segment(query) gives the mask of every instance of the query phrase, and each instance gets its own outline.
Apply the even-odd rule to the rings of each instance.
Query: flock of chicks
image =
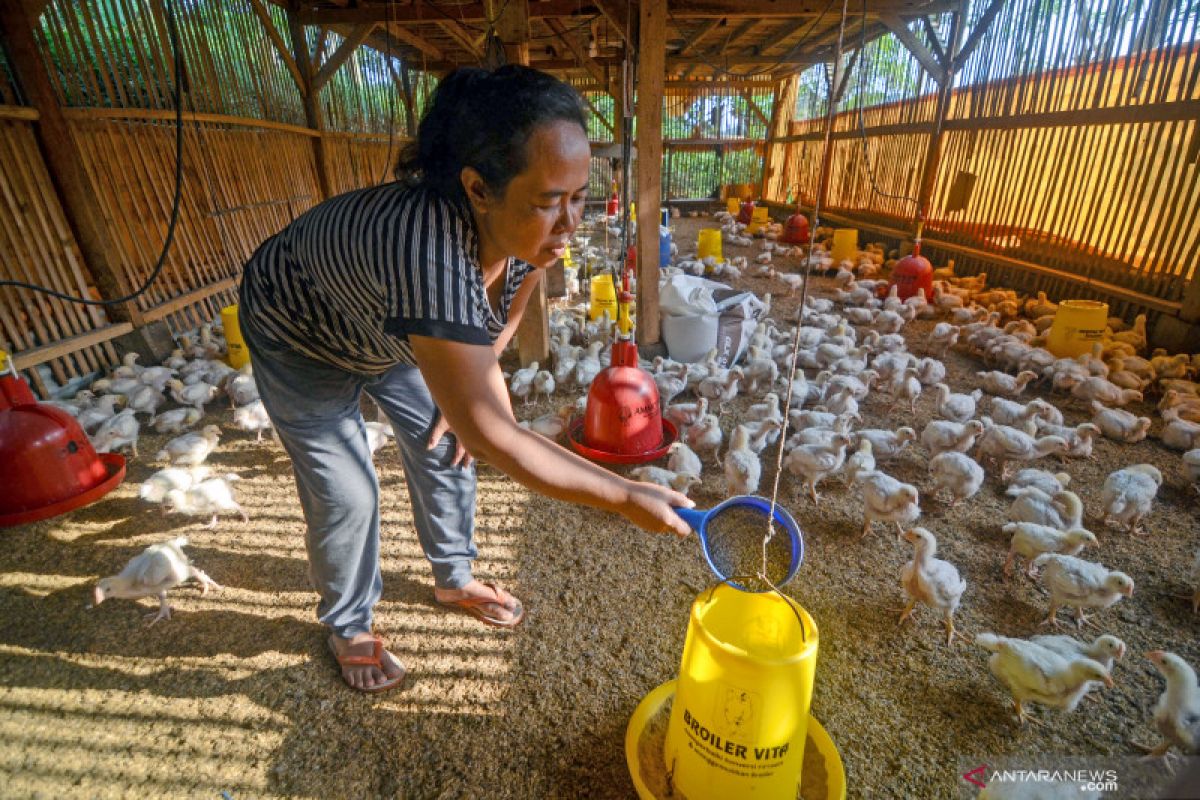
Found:
[[[721,469],[728,495],[756,493],[763,478],[763,452],[782,443],[782,465],[815,503],[821,483],[835,477],[862,494],[864,537],[875,523],[891,523],[914,550],[899,579],[908,600],[901,623],[920,605],[935,609],[945,621],[948,645],[955,638],[954,616],[967,585],[956,566],[938,557],[935,534],[920,525],[920,490],[888,473],[888,466],[911,446],[925,450],[933,494],[945,493],[954,506],[978,494],[988,473],[999,478],[1012,501],[1004,531],[1009,538],[1004,575],[1022,558],[1025,574],[1040,581],[1050,599],[1046,625],[1059,626],[1058,610],[1071,608],[1077,625],[1094,624],[1087,615],[1133,595],[1133,578],[1078,555],[1099,539],[1083,526],[1083,501],[1069,487],[1070,475],[1036,466],[1044,459],[1089,458],[1097,436],[1131,444],[1147,437],[1152,421],[1123,408],[1156,391],[1164,446],[1184,451],[1182,465],[1188,481],[1200,490],[1200,383],[1200,356],[1149,354],[1143,316],[1130,329],[1114,318],[1104,340],[1080,358],[1057,358],[1044,347],[1056,307],[1043,293],[1023,301],[1012,291],[987,287],[986,275],[959,277],[951,266],[935,272],[934,296],[900,300],[894,287],[874,277],[886,263],[882,246],[868,246],[857,261],[836,265],[819,243],[813,249],[810,271],[837,269],[832,296],[807,296],[794,325],[781,325],[769,316],[772,295],[761,297],[767,307],[740,366],[724,365],[713,350],[699,363],[680,363],[660,357],[642,364],[658,385],[663,414],[680,428],[679,441],[670,446],[667,466],[639,466],[630,474],[686,493],[701,483],[706,463]],[[973,641],[992,653],[988,666],[1012,694],[1019,721],[1031,720],[1025,704],[1034,703],[1071,711],[1089,691],[1112,684],[1112,663],[1124,655],[1125,643],[1107,633],[1088,643],[1060,635],[1015,639],[982,632]],[[606,315],[590,321],[584,304],[553,310],[551,365],[533,365],[510,375],[511,394],[526,403],[562,390],[580,392],[576,400],[522,425],[555,439],[585,407],[588,384],[605,366],[614,328]],[[1165,739],[1151,751],[1160,756],[1175,744],[1186,753],[1200,753],[1200,694],[1194,669],[1174,653],[1155,651],[1147,655],[1168,682],[1154,717]],[[1098,497],[1104,525],[1139,534],[1165,477],[1151,464],[1131,464],[1108,475]],[[663,271],[665,277],[678,270],[729,278],[745,274],[779,281],[789,295],[803,287],[804,276],[771,267],[778,226],[767,228],[755,266],[736,255],[725,268],[687,256]],[[921,428],[859,428],[859,404],[874,391],[915,412],[918,396],[932,392],[937,416]],[[973,389],[957,393],[948,384],[944,358],[955,347],[983,360]],[[1023,402],[1026,390],[1037,383],[1092,411],[1091,421],[1069,427],[1057,405],[1037,397]],[[936,319],[921,356],[910,352],[902,330],[914,319]],[[731,216],[718,211],[728,245],[751,243]],[[724,435],[731,403],[740,393],[755,400]],[[1200,557],[1192,568],[1195,607],[1200,607]],[[584,257],[601,260],[606,254],[583,243]]]

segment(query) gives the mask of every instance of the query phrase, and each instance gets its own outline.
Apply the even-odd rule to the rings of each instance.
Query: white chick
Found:
[[[155,387],[143,385],[133,390],[127,397],[126,408],[136,412],[149,414],[152,419],[160,406],[165,402],[166,398]]]
[[[1049,526],[1026,522],[1014,522],[1003,525],[1002,531],[1011,536],[1009,553],[1003,569],[1005,575],[1010,577],[1017,555],[1025,558],[1027,562],[1025,573],[1029,578],[1036,578],[1036,571],[1033,565],[1034,560],[1044,553],[1054,553],[1075,556],[1086,546],[1097,546],[1098,541],[1094,534],[1083,528],[1064,530]]]
[[[200,420],[203,416],[202,412],[192,407],[188,406],[170,410],[157,415],[151,419],[149,423],[155,431],[161,434],[171,433],[178,434],[189,428]]]
[[[123,395],[110,394],[97,397],[89,407],[84,408],[76,415],[81,427],[89,434],[95,434],[102,425],[117,414],[116,406],[125,404],[126,400]]]
[[[555,380],[551,372],[547,370],[538,370],[534,377],[530,394],[531,399],[536,402],[543,396],[547,399],[551,398],[556,388]]]
[[[701,476],[703,467],[701,459],[685,442],[677,441],[668,446],[668,469],[677,473]]]
[[[910,599],[898,621],[902,623],[911,617],[916,605],[920,603],[941,612],[947,628],[947,646],[951,645],[956,632],[953,618],[967,585],[955,566],[944,560],[935,558],[937,543],[932,533],[920,526],[905,531],[904,538],[914,546],[914,558],[904,565],[901,571],[901,585]]]
[[[1140,402],[1144,399],[1142,392],[1134,389],[1124,389],[1099,376],[1090,376],[1074,384],[1070,390],[1072,398],[1086,402],[1097,401],[1109,406],[1123,406],[1133,402]]]
[[[1093,415],[1091,422],[1097,426],[1104,436],[1117,441],[1128,443],[1135,443],[1147,437],[1151,424],[1151,419],[1147,417],[1140,417],[1121,409],[1111,409],[1094,400],[1092,406]]]
[[[148,624],[152,626],[159,620],[170,618],[172,609],[167,602],[167,591],[188,580],[197,580],[201,585],[201,593],[206,594],[210,589],[221,590],[220,586],[202,571],[192,565],[182,548],[188,544],[187,537],[178,537],[167,542],[149,546],[141,553],[130,560],[120,573],[99,580],[93,592],[93,603],[96,607],[111,597],[130,599],[151,596],[158,596],[160,603],[159,611]]]
[[[169,490],[164,499],[164,506],[167,511],[173,513],[181,513],[191,516],[210,516],[210,522],[204,526],[208,529],[215,529],[219,514],[226,512],[238,513],[243,522],[248,522],[249,518],[244,508],[237,503],[232,490],[231,483],[240,479],[236,474],[228,474],[224,476],[207,478],[186,490]]]
[[[1154,708],[1153,719],[1157,730],[1164,739],[1156,746],[1137,745],[1147,751],[1150,757],[1165,757],[1172,747],[1177,747],[1185,755],[1200,755],[1200,692],[1195,671],[1192,666],[1179,656],[1168,651],[1156,650],[1147,653],[1147,657],[1166,681],[1166,686]]]
[[[992,397],[989,404],[989,415],[994,423],[1024,428],[1029,421],[1035,418],[1044,419],[1043,415],[1054,411],[1053,407],[1038,398],[1025,404],[999,397]]]
[[[712,451],[714,463],[720,466],[719,452],[723,439],[723,435],[718,418],[712,414],[705,414],[698,422],[688,428],[685,439],[690,448],[701,454]]]
[[[642,466],[631,470],[630,475],[638,480],[651,483],[678,491],[686,496],[695,485],[702,481],[698,475],[683,473],[677,473],[670,470],[654,466]]]
[[[945,359],[947,351],[957,343],[960,333],[960,327],[947,322],[938,322],[930,333],[926,342],[930,352],[940,359]]]
[[[1015,491],[1010,488],[1009,493],[1014,499],[1009,511],[1009,520],[1017,522],[1030,522],[1049,526],[1064,530],[1081,526],[1083,511],[1082,501],[1075,493],[1065,489],[1061,489],[1053,495],[1047,494],[1035,486],[1028,486]]]
[[[702,397],[694,403],[678,403],[667,406],[664,413],[665,417],[681,429],[693,425],[707,414],[709,405],[708,399]]]
[[[757,403],[750,406],[743,416],[743,421],[761,421],[769,419],[775,419],[782,420],[782,415],[779,406],[779,398],[776,393],[770,392],[763,396],[763,402]]]
[[[389,422],[383,421],[368,421],[363,423],[370,454],[373,456],[379,449],[385,445],[390,437],[394,436],[394,430]]]
[[[761,463],[758,455],[750,447],[750,434],[745,425],[737,425],[731,438],[729,447],[723,459],[723,465],[727,489],[730,495],[744,495],[756,493],[761,479]]]
[[[982,396],[982,390],[976,389],[969,394],[953,393],[945,383],[939,383],[935,385],[936,393],[936,409],[939,415],[948,420],[961,423],[965,423],[975,416],[977,403]]]
[[[726,410],[725,405],[733,400],[738,395],[738,385],[744,376],[740,368],[732,368],[723,376],[711,376],[701,381],[696,390],[699,396],[707,398],[710,402],[717,403],[722,411]]]
[[[907,367],[903,374],[897,376],[893,381],[891,388],[893,396],[901,400],[908,400],[910,405],[910,413],[915,414],[916,401],[920,397],[923,387],[916,367]]]
[[[892,460],[898,457],[908,444],[916,440],[916,433],[911,427],[905,426],[893,431],[878,429],[864,429],[855,433],[859,441],[866,439],[871,441],[873,453],[878,461],[885,462]]]
[[[570,420],[574,413],[574,406],[570,404],[565,404],[555,411],[538,417],[530,421],[520,421],[519,426],[532,431],[548,439],[555,440],[567,430]]]
[[[1006,494],[1010,496],[1017,496],[1021,489],[1033,486],[1039,489],[1046,494],[1052,496],[1070,485],[1071,476],[1065,472],[1053,473],[1046,470],[1034,468],[1026,468],[1020,470],[1011,480],[1006,490]]]
[[[1111,526],[1118,522],[1134,534],[1143,534],[1140,523],[1143,517],[1149,513],[1163,478],[1161,472],[1151,464],[1139,464],[1111,473],[1104,483],[1101,494],[1101,506],[1105,524]]]
[[[1049,455],[1064,454],[1068,449],[1068,444],[1062,437],[1050,436],[1036,438],[1025,432],[1009,426],[996,424],[985,424],[985,430],[978,443],[980,455],[992,457],[1000,470],[1002,483],[1008,480],[1009,461],[1032,461]]]
[[[1074,710],[1085,694],[1099,681],[1109,688],[1113,685],[1110,674],[1101,664],[1086,658],[1067,659],[1052,650],[1026,640],[1003,637],[990,633],[982,633],[975,636],[974,642],[994,654],[989,657],[989,670],[1011,692],[1019,722],[1034,721],[1023,705],[1030,702],[1070,712]]]
[[[874,471],[876,467],[876,461],[873,455],[873,448],[869,439],[859,439],[857,449],[847,457],[843,470],[843,482],[846,486],[857,481],[858,474]]]
[[[941,453],[929,461],[929,472],[934,484],[934,494],[945,489],[951,496],[951,507],[955,507],[960,502],[977,494],[984,480],[984,469],[967,454],[951,450]]]
[[[1029,383],[1038,378],[1036,373],[1029,371],[1022,371],[1015,377],[1001,371],[976,372],[982,389],[990,394],[1008,397],[1015,397],[1021,394]]]
[[[235,407],[233,413],[233,423],[238,429],[248,433],[252,432],[256,434],[256,443],[262,442],[263,431],[272,429],[273,424],[261,400],[256,399],[247,404]]]
[[[945,380],[946,374],[946,370],[945,365],[940,361],[929,357],[920,359],[917,365],[917,377],[923,386],[936,386]]]
[[[850,443],[850,437],[844,434],[835,434],[828,444],[811,444],[798,446],[786,455],[785,465],[793,474],[802,479],[813,501],[817,502],[819,498],[816,488],[818,483],[824,478],[837,472],[843,467],[846,457],[846,450]]]
[[[948,420],[931,420],[923,430],[921,436],[921,442],[932,458],[947,452],[969,453],[978,438],[984,431],[983,423],[978,420],[971,420],[962,425]]]
[[[230,399],[231,406],[235,407],[245,405],[259,399],[259,394],[252,370],[252,366],[249,362],[236,373],[226,378],[224,385],[224,391]]]
[[[687,389],[687,374],[686,369],[682,374],[666,371],[653,374],[653,378],[658,389],[661,405],[669,404],[676,397]]]
[[[173,465],[198,465],[204,462],[212,451],[217,447],[222,432],[217,425],[207,425],[199,432],[188,433],[169,440],[161,451],[155,457],[159,460],[167,460]]]
[[[202,465],[188,468],[176,467],[170,467],[160,470],[152,475],[143,482],[139,490],[139,496],[142,500],[153,503],[161,503],[171,489],[186,490],[196,483],[209,477],[210,471],[209,467]]]
[[[862,489],[864,504],[864,526],[860,538],[864,538],[870,531],[872,522],[894,523],[897,528],[897,539],[903,534],[904,526],[911,524],[920,516],[919,495],[916,487],[902,482],[877,470],[858,474],[856,482]]]
[[[140,425],[132,409],[126,409],[113,416],[100,425],[92,439],[96,452],[101,453],[115,452],[128,447],[134,457],[138,457],[137,443],[140,429]]]
[[[1101,564],[1084,560],[1073,556],[1051,553],[1044,553],[1033,560],[1033,567],[1045,567],[1041,577],[1043,584],[1050,594],[1050,609],[1048,617],[1042,624],[1059,625],[1056,616],[1059,607],[1066,606],[1076,609],[1075,619],[1077,626],[1087,623],[1095,625],[1084,614],[1084,608],[1107,608],[1125,596],[1132,596],[1135,582],[1123,572],[1109,570]]]
[[[204,405],[214,400],[218,392],[218,387],[202,381],[186,385],[178,380],[172,380],[167,382],[172,398],[181,405],[190,405],[203,412]]]
[[[1067,635],[1055,634],[1057,635],[1038,635],[1030,637],[1030,641],[1054,652],[1068,659],[1087,658],[1098,663],[1111,673],[1115,663],[1124,657],[1127,648],[1124,642],[1117,637],[1109,634],[1102,634],[1090,642],[1083,642]]]
[[[539,363],[534,361],[527,367],[515,371],[510,381],[509,388],[512,395],[523,400],[527,406],[530,401],[530,396],[533,390],[533,381],[539,370]]]
[[[1073,427],[1069,426],[1047,424],[1043,423],[1039,428],[1039,433],[1061,437],[1067,444],[1067,448],[1061,456],[1075,458],[1091,458],[1096,437],[1101,435],[1100,428],[1092,423],[1086,422]]]

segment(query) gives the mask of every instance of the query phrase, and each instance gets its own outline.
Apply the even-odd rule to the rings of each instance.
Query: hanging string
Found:
[[[807,304],[812,268],[813,242],[820,220],[821,193],[819,189],[815,201],[809,247],[805,261],[801,296],[790,358],[787,393],[785,399],[779,444],[777,451],[767,530],[762,542],[762,555],[760,579],[767,581],[767,554],[769,543],[775,535],[775,516],[783,464],[784,448],[787,438],[799,346]],[[833,86],[834,80],[829,93],[823,148],[822,166],[818,186],[823,185],[830,161],[826,158],[832,146],[832,130],[836,108]],[[846,27],[848,0],[843,0],[834,64],[840,67],[842,63],[844,34]]]

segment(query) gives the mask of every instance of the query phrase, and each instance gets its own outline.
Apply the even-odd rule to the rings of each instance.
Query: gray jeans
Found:
[[[464,469],[452,466],[456,441],[449,435],[433,450],[425,446],[439,414],[418,368],[398,364],[378,377],[348,372],[262,340],[242,321],[242,331],[253,361],[253,372],[262,402],[290,458],[307,527],[306,543],[310,579],[319,596],[318,619],[343,639],[371,630],[372,610],[383,592],[380,565],[380,491],[359,404],[363,390],[380,406],[392,423],[401,455],[418,537],[439,588],[459,588],[472,580],[471,563],[478,554],[473,540],[476,482],[474,467]]]

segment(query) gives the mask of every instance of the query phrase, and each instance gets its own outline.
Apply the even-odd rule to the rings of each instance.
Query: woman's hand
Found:
[[[696,504],[684,495],[676,491],[650,483],[640,482],[628,482],[628,502],[619,510],[632,523],[645,530],[656,533],[673,533],[684,538],[691,533],[691,527],[676,514],[672,507],[692,508]]]
[[[473,456],[467,451],[460,437],[455,435],[444,415],[439,412],[437,420],[430,434],[427,449],[432,450],[438,445],[444,435],[449,434],[453,436],[456,444],[455,455],[451,466],[460,466],[464,469],[470,467],[474,460]]]

